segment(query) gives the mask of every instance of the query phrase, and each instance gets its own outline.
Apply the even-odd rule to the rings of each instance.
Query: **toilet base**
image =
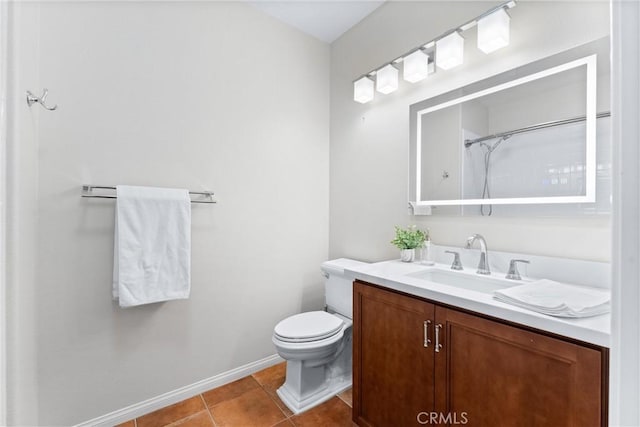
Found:
[[[352,386],[352,378],[349,376],[347,377],[334,378],[327,381],[325,385],[312,394],[307,395],[303,398],[296,396],[287,385],[286,381],[277,391],[277,394],[283,402],[294,414],[298,414],[322,403],[330,399],[339,393],[348,389]]]
[[[286,356],[298,356],[296,357],[285,357],[277,346],[279,352],[287,361],[285,383],[277,390],[277,394],[285,405],[295,414],[305,411],[328,400],[337,394],[351,387],[352,383],[352,325],[350,319],[345,319],[345,327],[339,342],[331,344],[331,347],[322,346],[307,354],[296,352],[292,352]]]

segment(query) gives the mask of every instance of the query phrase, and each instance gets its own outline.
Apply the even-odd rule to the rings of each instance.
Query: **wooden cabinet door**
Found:
[[[420,412],[430,412],[434,410],[434,355],[432,342],[425,344],[425,322],[430,321],[428,325],[429,340],[433,340],[433,327],[434,305],[412,298],[355,281],[354,287],[353,364],[353,420],[360,426],[394,427],[418,425],[417,417]]]
[[[512,427],[537,426],[560,427],[564,426],[585,427],[606,425],[606,411],[603,402],[603,361],[607,360],[602,350],[597,350],[449,309],[436,307],[436,325],[442,325],[440,332],[441,351],[435,355],[436,395],[436,411],[461,420],[464,414],[468,426]]]

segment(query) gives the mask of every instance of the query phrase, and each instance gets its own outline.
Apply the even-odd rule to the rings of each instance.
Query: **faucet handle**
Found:
[[[452,264],[450,268],[453,270],[463,270],[463,267],[460,261],[460,257],[458,252],[447,250],[446,249],[445,253],[449,253],[454,255],[454,258]]]
[[[518,259],[512,259],[510,262],[509,268],[508,272],[506,276],[507,279],[517,280],[521,280],[521,276],[519,272],[517,267],[517,263],[523,263],[530,264],[530,261],[526,260]]]

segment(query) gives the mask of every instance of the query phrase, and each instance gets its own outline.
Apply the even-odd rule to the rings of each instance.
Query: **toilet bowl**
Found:
[[[275,326],[272,341],[279,355],[287,361],[285,383],[276,391],[279,397],[294,414],[300,413],[329,399],[352,386],[352,280],[344,276],[344,268],[364,264],[357,261],[346,259],[339,259],[322,263],[322,270],[325,276],[325,298],[327,311],[314,311],[297,314],[284,319]]]

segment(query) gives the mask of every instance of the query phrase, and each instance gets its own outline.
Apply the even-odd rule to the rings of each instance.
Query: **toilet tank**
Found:
[[[325,277],[325,301],[328,311],[338,313],[351,319],[353,316],[352,285],[353,279],[344,275],[344,268],[360,266],[368,264],[364,262],[343,258],[323,262],[321,269]]]

